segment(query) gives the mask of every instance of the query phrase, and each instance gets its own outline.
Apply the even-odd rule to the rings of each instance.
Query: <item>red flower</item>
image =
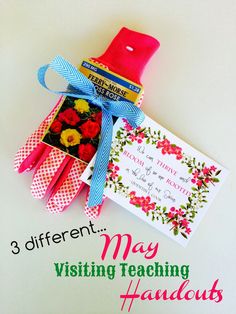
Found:
[[[136,192],[135,191],[131,191],[133,192],[129,192],[131,193],[129,194],[132,199],[136,194]]]
[[[198,180],[197,182],[197,186],[200,187],[202,186],[202,180]]]
[[[138,133],[138,137],[139,137],[143,139],[145,136],[145,134],[143,132],[139,132],[141,133]]]
[[[163,145],[164,147],[168,147],[170,145],[170,141],[168,139],[164,139],[163,141]]]
[[[170,219],[174,217],[174,213],[173,212],[169,212],[168,214],[168,218],[170,218]]]
[[[86,144],[80,144],[78,150],[78,154],[80,159],[86,162],[89,162],[92,158],[96,151],[96,149],[92,144],[88,143]]]
[[[102,111],[98,112],[95,116],[95,118],[94,118],[96,122],[100,125],[101,125],[102,119]]]
[[[100,127],[98,123],[90,120],[89,120],[80,126],[80,127],[82,134],[84,138],[92,138],[96,137],[99,133],[100,131]]]
[[[58,118],[61,122],[65,122],[69,125],[74,126],[80,121],[80,119],[76,112],[76,111],[71,108],[69,108],[64,111],[60,113],[59,112]]]
[[[59,133],[61,131],[62,127],[62,123],[58,120],[54,120],[52,124],[51,125],[50,130],[55,133]]]
[[[206,167],[204,167],[202,171],[204,175],[207,175],[209,173],[210,169]]]
[[[179,153],[176,157],[177,160],[181,160],[183,157],[184,156],[180,154]]]
[[[109,162],[108,166],[108,170],[112,170],[114,166],[114,164],[110,162]]]
[[[118,175],[116,172],[112,172],[111,174],[110,172],[110,176],[113,180],[114,179],[119,176]]]
[[[173,227],[178,227],[178,222],[174,220],[173,222],[172,220],[172,224],[175,226]]]

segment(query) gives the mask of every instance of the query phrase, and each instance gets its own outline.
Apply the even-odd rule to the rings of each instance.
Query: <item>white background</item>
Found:
[[[106,227],[109,234],[130,233],[135,241],[159,241],[160,247],[156,261],[190,265],[191,289],[210,289],[214,280],[219,277],[219,287],[223,289],[224,300],[219,305],[209,301],[169,302],[134,302],[132,313],[186,313],[235,314],[235,209],[235,166],[236,68],[235,64],[236,48],[236,4],[234,0],[180,1],[143,0],[139,1],[104,1],[55,1],[51,0],[31,1],[6,1],[0,0],[0,28],[1,36],[0,59],[1,79],[0,150],[1,168],[0,283],[0,312],[4,314],[36,314],[119,313],[121,305],[119,295],[127,290],[129,280],[118,277],[114,280],[100,279],[56,278],[52,262],[100,261],[103,240],[96,235],[66,242],[30,252],[23,251],[15,257],[11,252],[10,241],[17,240],[21,245],[32,236],[48,231],[59,232],[85,225],[88,221],[83,212],[84,197],[77,199],[69,209],[61,215],[52,215],[44,210],[45,204],[32,198],[29,191],[31,175],[17,175],[13,170],[14,154],[28,136],[47,114],[58,97],[43,90],[37,82],[36,73],[39,66],[51,60],[55,55],[60,54],[77,65],[84,57],[100,55],[118,31],[123,26],[154,36],[161,42],[161,47],[149,64],[143,77],[145,92],[144,111],[159,123],[193,146],[217,161],[230,170],[230,175],[186,249],[183,248],[111,201],[107,201],[101,216],[95,223],[96,228]],[[181,278],[144,279],[140,290],[166,288],[171,291],[178,287]],[[129,257],[128,263],[147,264],[138,254]],[[112,259],[107,259],[106,264],[112,263]]]

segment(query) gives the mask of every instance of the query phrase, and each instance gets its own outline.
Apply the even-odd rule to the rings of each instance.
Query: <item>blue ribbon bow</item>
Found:
[[[103,98],[97,94],[94,84],[85,76],[72,65],[60,56],[56,56],[51,63],[39,68],[38,73],[38,79],[41,85],[51,92],[63,95],[87,100],[91,103],[102,109],[102,116],[101,135],[99,143],[91,181],[90,191],[88,203],[88,207],[92,207],[101,204],[103,195],[109,158],[112,139],[113,121],[111,116],[126,118],[133,128],[137,127],[144,121],[144,113],[132,103],[125,101],[113,101]],[[67,91],[56,91],[48,88],[45,82],[45,75],[49,67],[52,69],[68,81],[69,85]]]

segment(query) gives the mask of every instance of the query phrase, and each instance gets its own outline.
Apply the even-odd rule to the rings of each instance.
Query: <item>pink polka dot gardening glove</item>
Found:
[[[47,197],[47,203],[46,208],[51,212],[56,213],[63,212],[79,194],[86,184],[79,179],[88,164],[70,156],[64,152],[41,141],[57,111],[66,98],[62,96],[47,117],[27,140],[25,145],[18,151],[15,157],[14,169],[20,173],[34,170],[31,192],[34,198],[41,199]],[[159,46],[159,42],[151,36],[132,31],[123,27],[113,40],[103,55],[97,58],[92,58],[91,60],[132,81],[140,84],[140,77],[147,62]],[[92,207],[87,206],[89,191],[89,187],[86,185],[87,193],[85,211],[86,215],[91,218],[97,218],[101,212],[102,204]],[[90,146],[82,146],[82,153],[85,158],[88,163],[95,152]],[[55,130],[60,126],[54,123],[50,126]],[[142,96],[138,104],[140,107],[142,100]],[[70,119],[70,112],[66,118]]]

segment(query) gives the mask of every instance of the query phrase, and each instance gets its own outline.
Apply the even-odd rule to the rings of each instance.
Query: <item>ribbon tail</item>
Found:
[[[41,85],[48,90],[54,93],[78,98],[81,92],[87,95],[96,95],[96,90],[92,82],[84,75],[80,72],[70,63],[60,56],[56,56],[51,63],[43,66],[38,70],[38,79]],[[57,91],[49,89],[45,81],[45,77],[46,73],[49,68],[50,68],[65,79],[74,89],[74,91]]]
[[[103,109],[102,114],[102,119],[101,138],[99,144],[95,161],[93,173],[91,181],[89,197],[88,204],[89,207],[93,207],[102,203],[103,193],[105,185],[106,179],[107,170],[110,154],[110,150],[112,139],[112,135],[113,123],[111,114],[105,109]]]
[[[136,106],[132,103],[125,101],[108,101],[109,110],[111,114],[117,117],[121,117],[127,119],[129,123],[133,128],[137,128],[144,120],[145,116],[141,109]]]

